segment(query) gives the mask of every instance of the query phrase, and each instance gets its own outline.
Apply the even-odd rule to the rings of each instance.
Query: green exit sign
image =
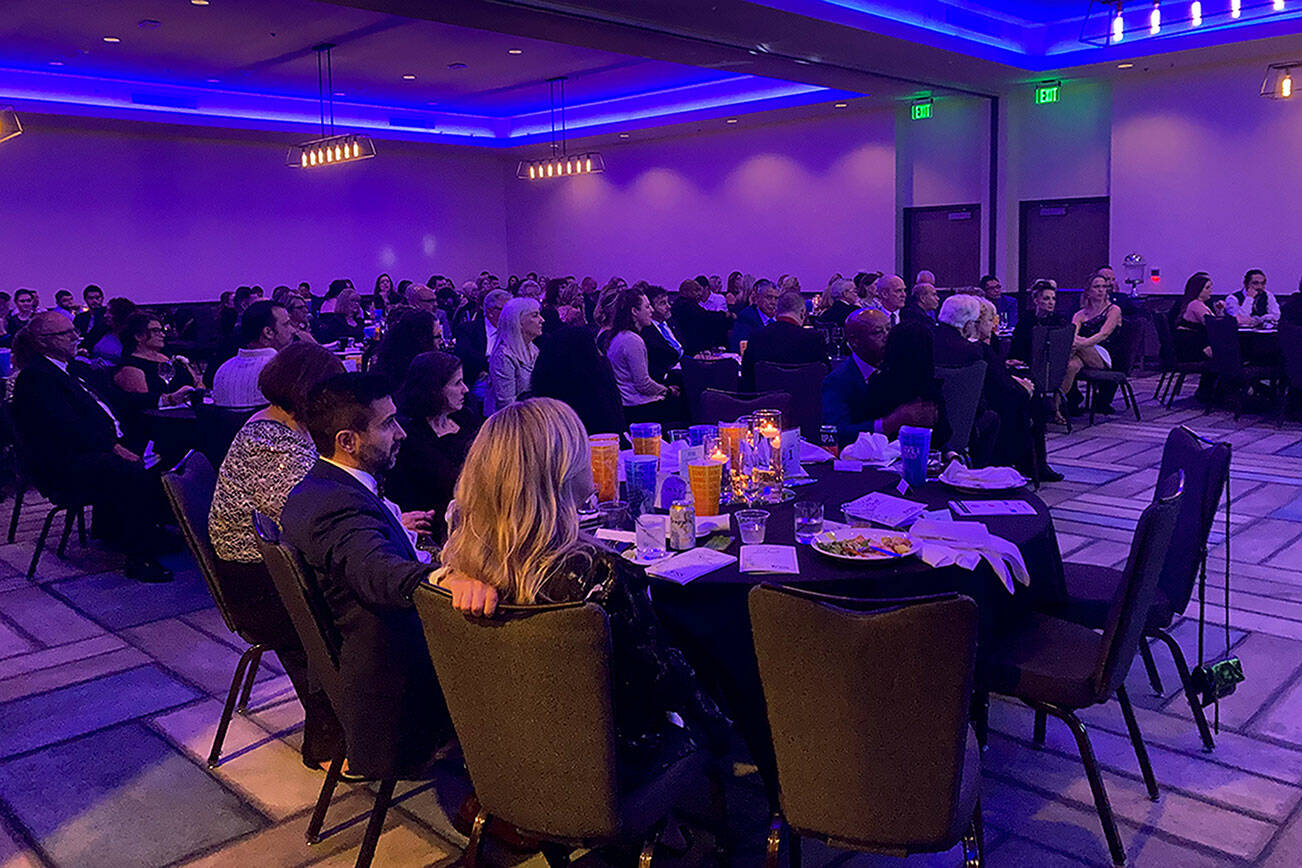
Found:
[[[920,120],[932,118],[933,101],[929,99],[912,102],[911,108],[911,118],[916,121]]]
[[[1035,89],[1035,103],[1038,105],[1057,103],[1060,97],[1061,83],[1057,81],[1037,85]]]

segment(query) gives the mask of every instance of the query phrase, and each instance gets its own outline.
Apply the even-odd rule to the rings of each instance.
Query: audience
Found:
[[[304,727],[301,751],[304,764],[313,768],[329,762],[336,752],[342,737],[335,714],[322,689],[309,677],[306,657],[292,623],[261,560],[251,520],[255,510],[279,522],[288,493],[305,477],[319,458],[304,424],[308,392],[319,383],[344,371],[342,363],[330,352],[312,343],[295,343],[278,353],[259,373],[259,387],[271,404],[251,417],[238,432],[220,466],[209,516],[209,531],[227,604],[251,640],[274,649],[304,708]]]
[[[741,342],[748,341],[753,333],[773,322],[777,314],[777,304],[780,293],[778,288],[769,280],[761,278],[757,280],[752,290],[753,303],[738,314],[733,329],[731,347],[739,350]]]
[[[123,352],[123,344],[120,333],[137,309],[133,301],[121,297],[110,299],[100,328],[91,331],[83,342],[83,347],[87,348],[92,358],[104,364],[115,365],[120,363]]]
[[[629,423],[655,421],[666,423],[677,415],[674,399],[678,393],[676,388],[663,385],[652,378],[649,372],[647,345],[639,332],[651,326],[653,319],[652,306],[643,292],[629,289],[621,291],[614,305],[610,330],[611,338],[606,353],[609,360],[620,395],[626,419]]]
[[[937,325],[933,332],[934,340],[933,356],[935,365],[950,368],[964,367],[979,361],[987,361],[986,381],[994,376],[1000,388],[1008,382],[989,371],[992,360],[1002,370],[1006,367],[990,345],[996,316],[994,305],[982,296],[962,294],[948,297],[940,308]],[[996,408],[992,408],[988,391],[984,387],[979,398],[968,447],[973,466],[984,466],[996,462],[1002,417]]]
[[[75,319],[78,309],[75,303],[74,296],[72,292],[66,289],[61,289],[55,292],[55,306],[50,309],[64,315],[75,325]]]
[[[146,582],[170,582],[173,573],[156,560],[164,541],[160,527],[167,510],[157,472],[146,469],[139,455],[124,445],[122,424],[103,397],[96,394],[69,368],[77,353],[77,330],[61,313],[45,312],[34,314],[15,340],[15,363],[21,368],[13,388],[12,409],[14,425],[29,458],[28,472],[39,491],[56,491],[70,500],[88,502],[93,506],[97,532],[119,546],[127,556],[125,575]]]
[[[391,312],[388,330],[375,351],[375,357],[368,370],[384,377],[395,392],[407,377],[410,366],[417,355],[442,348],[438,325],[433,314],[425,310],[415,309],[406,309],[399,312]]]
[[[1034,384],[1029,380],[1012,374],[995,347],[994,340],[998,314],[994,303],[983,297],[978,299],[981,309],[976,329],[977,344],[986,363],[986,371],[983,389],[983,401],[998,418],[997,436],[991,445],[990,464],[1014,467],[1029,477],[1038,477],[1041,481],[1058,482],[1064,477],[1048,465],[1044,438],[1043,411],[1034,402]],[[981,447],[981,438],[977,436],[970,448],[975,461],[977,452]],[[982,423],[978,418],[977,429],[982,430]]]
[[[283,305],[286,309],[289,319],[289,326],[293,333],[292,342],[318,343],[312,331],[313,327],[310,302],[288,286],[283,286],[276,289],[273,293],[272,302]]]
[[[256,299],[252,286],[241,286],[236,289],[232,298],[232,304],[228,307],[224,305],[220,308],[218,317],[219,331],[220,336],[225,338],[234,336],[239,318]]]
[[[348,341],[361,342],[364,338],[364,323],[359,296],[356,291],[350,287],[341,289],[333,298],[333,306],[327,309],[325,305],[316,320],[314,336],[320,344],[330,344],[340,341]]]
[[[1281,315],[1280,306],[1274,295],[1266,289],[1267,278],[1261,269],[1251,269],[1245,273],[1242,289],[1228,296],[1224,301],[1224,315],[1235,317],[1241,326],[1247,328],[1259,328],[1268,324],[1278,324]]]
[[[681,652],[665,643],[651,603],[645,574],[579,531],[578,508],[594,491],[587,434],[575,413],[560,401],[536,398],[507,407],[488,420],[473,443],[457,484],[450,537],[443,551],[440,581],[472,577],[494,588],[502,601],[520,604],[585,601],[599,605],[610,618],[614,723],[618,766],[627,776],[620,785],[632,788],[699,744],[721,752],[728,742],[728,722],[702,690]]]
[[[598,350],[591,330],[581,326],[563,326],[543,339],[531,379],[531,391],[534,396],[555,398],[567,404],[577,413],[587,430],[592,433],[623,433],[627,427],[620,395],[609,359]]]
[[[648,353],[648,366],[652,377],[659,382],[665,382],[670,370],[680,362],[683,354],[682,344],[674,333],[669,321],[671,306],[668,290],[660,286],[651,286],[645,291],[652,307],[652,323],[641,331]]]
[[[685,280],[680,285],[677,298],[671,305],[673,329],[682,344],[684,356],[694,356],[706,350],[728,346],[728,332],[733,317],[725,312],[705,310],[701,304],[705,297],[706,290],[694,280]]]
[[[755,366],[759,361],[788,365],[826,362],[827,354],[822,337],[816,330],[804,328],[805,314],[805,301],[799,293],[789,291],[780,295],[775,306],[775,319],[752,334],[743,355],[741,369],[743,390],[755,391]]]
[[[371,296],[374,309],[385,312],[394,301],[395,293],[392,277],[387,273],[382,273],[377,276]]]
[[[240,319],[238,336],[241,345],[235,356],[222,363],[213,376],[212,398],[215,404],[220,407],[245,410],[263,407],[268,403],[258,386],[258,377],[265,365],[281,350],[292,342],[294,334],[286,308],[271,301],[259,301],[249,306]]]
[[[1073,416],[1084,412],[1079,406],[1082,399],[1075,387],[1076,376],[1083,367],[1103,369],[1111,366],[1111,357],[1104,344],[1123,320],[1120,308],[1108,298],[1107,278],[1096,271],[1090,278],[1081,298],[1081,307],[1070,320],[1076,330],[1071,357],[1061,390],[1063,394],[1068,395]],[[1113,412],[1110,402],[1097,400],[1093,409],[1097,413],[1109,414]]]
[[[1033,330],[1037,326],[1052,328],[1066,326],[1066,319],[1056,313],[1056,287],[1052,281],[1040,279],[1034,282],[1030,289],[1031,302],[1032,306],[1029,315],[1020,317],[1009,342],[1008,359],[1029,365],[1031,359]]]
[[[530,380],[538,352],[534,342],[543,333],[539,301],[529,298],[515,298],[506,302],[499,317],[497,339],[488,364],[489,382],[484,401],[484,412],[486,416],[517,399],[521,393],[530,388]]]
[[[917,283],[910,289],[906,303],[900,312],[900,322],[915,322],[931,328],[935,327],[938,322],[937,314],[940,303],[938,293],[933,283]]]

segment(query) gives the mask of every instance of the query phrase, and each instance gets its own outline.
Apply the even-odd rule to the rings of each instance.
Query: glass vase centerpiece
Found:
[[[784,477],[781,452],[782,414],[777,410],[758,410],[750,416],[750,443],[742,446],[743,460],[749,477],[748,502],[759,503],[781,503]]]

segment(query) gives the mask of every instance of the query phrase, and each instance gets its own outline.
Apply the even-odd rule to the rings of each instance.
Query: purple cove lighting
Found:
[[[299,132],[319,130],[319,106],[316,98],[253,93],[217,88],[93,77],[57,71],[0,68],[0,94],[22,109],[107,118],[167,121],[202,125]],[[675,122],[745,109],[757,111],[862,95],[752,76],[740,75],[647,93],[604,99],[567,107],[567,125],[588,134],[625,129],[647,121]],[[335,127],[341,131],[364,132],[375,136],[423,141],[441,141],[505,147],[545,140],[551,135],[546,112],[534,112],[506,118],[429,109],[367,104],[335,100]]]

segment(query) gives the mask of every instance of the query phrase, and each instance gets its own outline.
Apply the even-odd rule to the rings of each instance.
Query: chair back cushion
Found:
[[[1065,377],[1071,354],[1075,329],[1071,326],[1050,327],[1046,326],[1034,326],[1032,330],[1032,342],[1029,363],[1030,368],[1029,377],[1038,393],[1045,394],[1053,394],[1059,389]]]
[[[968,447],[983,390],[987,365],[985,361],[977,361],[961,367],[949,367],[939,366],[935,368],[936,376],[941,379],[945,413],[952,431],[949,441],[940,447],[947,451],[965,451]]]
[[[1216,373],[1225,377],[1234,382],[1241,382],[1243,378],[1242,352],[1238,333],[1239,329],[1237,321],[1232,317],[1217,317],[1209,316],[1204,319],[1209,344],[1212,352],[1210,368]]]
[[[1148,615],[1154,601],[1164,562],[1170,547],[1182,503],[1183,474],[1178,472],[1159,481],[1157,498],[1142,513],[1137,524],[1119,591],[1111,604],[1105,624],[1100,654],[1094,677],[1096,701],[1104,701],[1124,682],[1146,627]]]
[[[1207,442],[1186,427],[1180,426],[1169,433],[1163,452],[1158,479],[1165,479],[1178,472],[1184,473],[1184,494],[1173,537],[1181,543],[1170,548],[1165,557],[1159,587],[1170,615],[1182,612],[1189,603],[1197,578],[1202,557],[1228,482],[1232,446],[1227,442]]]
[[[303,561],[298,552],[281,542],[279,528],[271,518],[255,511],[253,521],[258,547],[273,583],[307,655],[310,671],[321,683],[335,708],[346,707],[339,675],[339,657],[342,641],[312,571]]]
[[[828,372],[828,367],[823,361],[797,365],[785,365],[761,361],[755,364],[755,387],[757,392],[785,392],[791,396],[791,419],[787,426],[800,428],[806,437],[815,437],[821,424],[822,416],[822,383]]]
[[[740,383],[740,366],[735,360],[728,358],[705,360],[683,357],[681,364],[684,396],[690,418],[696,419],[700,411],[699,403],[702,393],[708,389],[716,389],[728,392],[736,392]]]
[[[580,840],[616,838],[620,824],[610,664],[611,642],[607,616],[596,604],[505,607],[492,619],[471,619],[453,609],[446,591],[422,583],[413,595],[430,653],[479,801],[488,812],[524,829],[564,839]]]
[[[1153,315],[1152,320],[1159,344],[1159,357],[1162,370],[1167,371],[1174,369],[1177,361],[1175,351],[1170,321],[1167,314],[1163,313]]]
[[[791,827],[803,833],[874,848],[909,851],[952,846],[948,837],[962,808],[960,800],[977,634],[977,607],[971,599],[957,595],[899,601],[857,600],[760,585],[748,594],[752,631],[776,759],[782,809]]]
[[[209,515],[216,484],[216,472],[206,456],[196,450],[190,450],[175,467],[162,475],[162,486],[178,526],[193,557],[228,628],[233,632],[240,632],[221,584],[218,561],[209,537]]]
[[[792,417],[792,396],[786,392],[772,392],[753,395],[711,389],[707,389],[700,397],[700,410],[693,420],[697,424],[717,424],[724,421],[730,422],[759,410],[772,409],[781,411],[784,429],[789,429],[795,426]]]
[[[1302,325],[1284,322],[1279,325],[1279,342],[1283,359],[1283,364],[1285,375],[1291,387],[1302,391]]]

